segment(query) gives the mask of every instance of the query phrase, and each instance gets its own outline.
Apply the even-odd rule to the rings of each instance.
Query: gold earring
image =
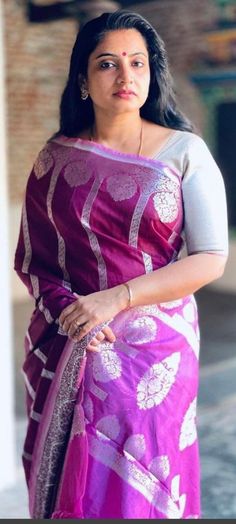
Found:
[[[82,87],[81,88],[81,98],[84,102],[88,97],[88,92],[86,88]]]

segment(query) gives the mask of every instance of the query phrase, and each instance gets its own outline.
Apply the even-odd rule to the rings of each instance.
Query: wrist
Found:
[[[127,282],[125,283],[123,283],[123,285],[126,289],[128,296],[128,303],[127,308],[128,308],[132,307],[133,303],[133,297],[132,290],[129,283]]]
[[[121,310],[124,310],[129,308],[132,307],[132,292],[129,284],[128,283],[124,283],[117,287],[119,287],[119,297]]]

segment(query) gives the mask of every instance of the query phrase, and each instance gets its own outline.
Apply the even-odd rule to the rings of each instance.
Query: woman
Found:
[[[79,33],[73,50],[68,81],[62,97],[60,129],[39,154],[28,181],[15,264],[16,271],[37,301],[26,337],[26,357],[23,369],[26,385],[29,422],[24,448],[23,459],[29,491],[30,513],[33,518],[158,518],[199,518],[199,460],[195,420],[198,382],[199,330],[194,292],[222,275],[227,257],[227,224],[224,186],[221,174],[204,141],[192,131],[191,125],[176,107],[163,43],[150,24],[137,14],[119,11],[91,20]],[[181,256],[185,247],[188,256]]]

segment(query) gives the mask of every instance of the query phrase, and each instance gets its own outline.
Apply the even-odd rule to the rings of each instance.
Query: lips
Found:
[[[115,95],[135,95],[136,97],[136,93],[131,90],[120,90],[116,92]]]
[[[136,93],[131,90],[120,90],[113,94],[115,95],[112,96],[115,96],[121,99],[125,100],[129,100],[135,96],[137,96]]]

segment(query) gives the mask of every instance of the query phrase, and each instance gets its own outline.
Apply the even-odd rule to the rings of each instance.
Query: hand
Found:
[[[75,340],[79,341],[93,329],[101,324],[111,320],[121,311],[127,307],[129,299],[126,287],[121,284],[120,285],[110,289],[96,292],[86,296],[79,296],[74,294],[79,298],[63,310],[59,318],[59,323],[61,327],[67,335]]]
[[[100,351],[98,345],[106,339],[110,342],[115,342],[116,338],[112,330],[109,326],[105,326],[102,330],[97,333],[91,340],[86,349],[89,351],[95,352],[99,352]]]

